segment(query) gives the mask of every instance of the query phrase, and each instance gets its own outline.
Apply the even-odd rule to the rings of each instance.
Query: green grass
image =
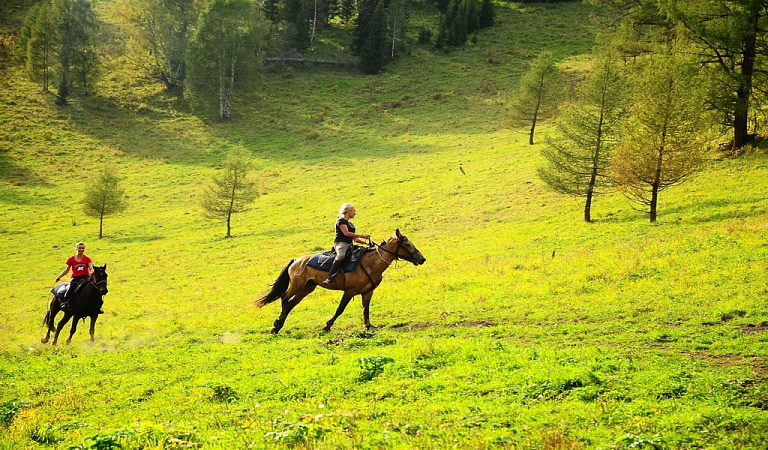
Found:
[[[183,101],[115,79],[103,83],[101,94],[60,109],[16,72],[4,72],[0,96],[0,228],[4,254],[0,274],[6,294],[0,310],[0,448],[108,448],[114,442],[129,448],[684,448],[766,448],[768,418],[768,324],[766,151],[758,147],[739,159],[713,159],[702,174],[661,194],[656,225],[619,195],[600,196],[592,209],[597,223],[583,224],[581,202],[550,193],[535,176],[540,146],[528,146],[526,131],[507,127],[506,106],[526,63],[550,42],[567,67],[581,66],[591,46],[588,32],[579,32],[591,11],[570,3],[503,11],[502,25],[481,35],[478,44],[446,54],[418,46],[381,76],[365,77],[343,71],[286,69],[262,74],[262,89],[234,108],[235,118],[227,124],[190,114]],[[358,300],[353,301],[329,334],[319,332],[336,308],[340,293],[317,290],[292,312],[279,336],[268,335],[280,306],[252,306],[290,258],[329,248],[336,209],[347,200],[358,206],[357,228],[381,241],[400,228],[428,258],[422,267],[401,263],[390,269],[373,297],[370,320],[381,329],[365,332]],[[50,286],[78,240],[84,240],[96,264],[108,264],[110,290],[91,345],[84,322],[70,345],[53,348],[39,343]],[[195,198],[233,143],[242,143],[254,153],[262,193],[251,211],[234,217],[232,239],[224,239],[225,225],[203,219]],[[97,240],[99,223],[78,213],[85,178],[105,164],[112,164],[129,196],[129,210],[105,220],[105,239]]]

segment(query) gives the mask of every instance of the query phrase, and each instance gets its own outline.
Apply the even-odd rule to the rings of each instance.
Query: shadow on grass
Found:
[[[697,223],[704,223],[728,221],[735,219],[742,219],[760,216],[764,215],[764,209],[756,206],[766,202],[764,198],[755,197],[738,199],[732,198],[712,199],[693,204],[679,205],[660,212],[660,215],[675,217],[676,216],[685,221]]]
[[[165,239],[164,236],[153,235],[155,236],[137,236],[125,237],[110,239],[111,242],[121,244],[134,243],[138,242],[143,243]]]

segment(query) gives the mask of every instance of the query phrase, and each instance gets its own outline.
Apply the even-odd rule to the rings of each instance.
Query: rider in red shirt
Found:
[[[76,254],[67,259],[66,264],[67,266],[56,279],[56,283],[72,269],[72,276],[70,280],[70,287],[65,295],[65,300],[68,299],[70,293],[74,293],[79,285],[87,281],[94,271],[91,259],[84,254],[85,249],[85,245],[83,242],[79,242],[76,246]],[[66,301],[62,306],[63,309],[66,305]]]

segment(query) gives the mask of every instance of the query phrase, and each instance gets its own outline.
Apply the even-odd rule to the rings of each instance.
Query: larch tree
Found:
[[[200,201],[204,216],[210,219],[226,221],[226,237],[231,237],[231,221],[234,214],[249,210],[251,204],[258,196],[257,183],[251,176],[253,165],[250,155],[244,147],[236,146],[231,149],[226,158],[222,172],[212,177],[211,181],[205,188],[201,196]]]
[[[120,180],[110,168],[104,168],[96,178],[89,181],[85,189],[85,196],[83,200],[84,213],[88,216],[99,219],[99,239],[103,238],[103,222],[105,217],[117,213],[124,211],[127,206],[124,190],[120,186]]]
[[[760,116],[756,111],[763,105],[768,92],[765,67],[768,60],[768,0],[633,0],[587,0],[606,8],[608,21],[605,28],[615,39],[616,46],[631,56],[655,51],[657,43],[685,39],[689,42],[687,51],[696,56],[697,61],[709,77],[708,108],[718,111],[718,121],[732,130],[731,146],[735,151],[754,141],[755,133],[749,133],[750,118]]]
[[[554,58],[551,53],[544,51],[533,62],[529,70],[521,77],[518,92],[511,102],[510,117],[515,125],[522,126],[530,126],[529,137],[529,144],[534,146],[534,137],[537,124],[541,121],[553,117],[557,112],[562,94],[560,70],[556,66]]]
[[[262,17],[260,8],[250,0],[213,0],[201,14],[197,26],[196,32],[189,45],[187,58],[189,86],[195,100],[205,108],[217,105],[220,119],[227,119],[231,117],[233,103],[237,92],[246,90],[252,85],[257,75],[258,61],[256,57],[256,51],[267,30],[267,23]]]
[[[768,62],[768,0],[701,0],[693,2],[680,0],[669,0],[664,3],[665,10],[675,22],[681,24],[685,36],[695,43],[699,62],[715,70],[719,81],[710,92],[709,98],[712,106],[726,117],[725,123],[731,127],[733,135],[731,146],[734,151],[754,141],[755,133],[749,133],[750,112],[754,110],[754,92],[757,87],[763,98],[768,94],[765,66]]]
[[[627,99],[624,93],[625,86],[615,58],[607,54],[600,57],[596,62],[595,69],[590,76],[578,90],[576,101],[566,107],[556,126],[557,131],[556,136],[547,138],[545,147],[541,152],[547,164],[537,170],[539,178],[555,191],[568,195],[585,198],[584,211],[584,219],[587,223],[592,221],[591,211],[594,198],[610,181],[607,173],[613,149],[618,142],[622,116]]]
[[[658,54],[645,58],[641,62],[642,69],[635,75],[632,104],[623,126],[622,139],[615,151],[611,163],[611,175],[618,189],[630,199],[648,208],[650,223],[657,220],[658,201],[659,193],[669,187],[680,183],[697,171],[704,156],[710,137],[711,121],[707,116],[701,79],[696,65],[672,52],[666,55]]]

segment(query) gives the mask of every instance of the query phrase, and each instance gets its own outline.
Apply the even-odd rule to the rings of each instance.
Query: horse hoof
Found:
[[[274,335],[278,333],[280,329],[274,328],[269,332]]]
[[[49,340],[50,339],[45,337],[41,339],[41,343],[46,344]]]
[[[372,325],[367,325],[366,328],[369,331],[375,331],[379,328]]]
[[[327,326],[322,329],[323,334],[324,333],[330,333],[331,329],[331,327]]]

